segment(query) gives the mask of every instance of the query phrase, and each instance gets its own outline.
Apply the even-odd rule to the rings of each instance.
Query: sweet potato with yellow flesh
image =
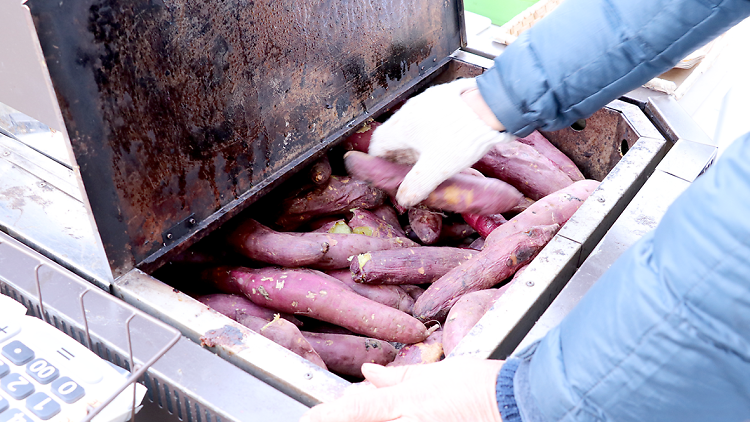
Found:
[[[505,223],[508,221],[500,214],[495,214],[483,216],[481,215],[466,213],[462,215],[466,222],[479,233],[482,237],[486,238],[493,230]]]
[[[443,218],[442,214],[432,211],[424,207],[415,207],[408,210],[409,225],[416,235],[423,244],[428,245],[434,244],[439,239],[442,228],[442,224]]]
[[[487,238],[487,246],[519,231],[522,231],[534,226],[557,224],[561,226],[568,220],[598,186],[599,182],[592,180],[584,180],[575,183],[536,202],[525,211],[519,214],[493,231]]]
[[[368,152],[370,141],[373,133],[376,128],[382,124],[373,120],[372,122],[367,123],[360,128],[353,134],[346,138],[343,143],[344,148],[349,151],[358,151],[366,153]]]
[[[532,147],[515,141],[495,145],[488,153],[473,166],[485,175],[505,181],[519,190],[526,196],[532,199],[537,200],[547,195],[563,188],[573,183],[571,179],[548,159],[542,155]],[[495,214],[504,212],[472,212],[476,214]]]
[[[490,289],[473,292],[466,294],[459,299],[449,312],[444,325],[442,342],[445,354],[448,355],[492,306],[497,298],[504,294],[511,282],[497,289]]]
[[[325,369],[328,369],[324,361],[314,348],[305,338],[297,327],[290,322],[280,318],[276,318],[270,322],[264,320],[250,315],[242,315],[236,320],[241,324],[306,359]]]
[[[359,283],[372,284],[418,284],[431,283],[441,277],[454,268],[468,261],[477,255],[476,251],[458,248],[446,247],[432,247],[427,246],[403,249],[376,251],[358,255],[351,262],[350,271],[355,281]]]
[[[393,361],[398,351],[388,342],[376,339],[343,334],[328,334],[308,332],[301,332],[306,339],[320,356],[330,371],[340,374],[363,378],[361,367],[363,363],[373,363],[381,365],[385,365]]]
[[[505,212],[516,206],[523,197],[517,189],[497,179],[476,177],[464,174],[457,174],[439,185],[422,204],[431,208],[462,213],[466,212],[480,214],[493,214]],[[390,195],[395,195],[401,183],[411,167],[404,165],[393,163],[381,158],[358,152],[352,151],[345,154],[345,161],[346,169],[352,177],[368,182],[385,191]]]
[[[352,234],[352,230],[343,218],[336,220],[330,221],[311,231],[315,233],[335,233]]]
[[[297,326],[302,326],[302,322],[293,316],[285,313],[280,313],[257,305],[248,299],[244,295],[234,294],[217,293],[197,297],[196,300],[216,311],[236,321],[243,315],[249,315],[271,321],[278,315]]]
[[[581,172],[571,159],[551,143],[551,142],[536,130],[526,137],[517,139],[518,142],[531,146],[541,154],[547,158],[568,176],[573,182],[585,179]]]
[[[384,340],[411,344],[421,341],[427,336],[426,328],[422,323],[405,313],[365,298],[354,292],[338,280],[318,271],[303,269],[294,270],[269,267],[255,270],[241,267],[221,267],[203,273],[204,279],[210,281],[222,290],[239,288],[251,301],[262,306],[281,312],[307,316],[341,326],[359,334]]]
[[[290,198],[283,203],[284,214],[275,222],[286,230],[292,230],[316,217],[346,212],[353,208],[373,208],[382,205],[386,195],[382,191],[362,181],[347,177],[331,176],[326,184],[302,196]]]
[[[340,270],[332,270],[325,273],[335,278],[345,284],[355,292],[367,298],[390,307],[397,309],[406,313],[411,314],[414,302],[414,298],[399,286],[383,285],[368,285],[355,282],[349,269],[344,269]]]
[[[324,238],[307,239],[301,238],[288,234],[275,231],[263,225],[252,219],[248,219],[228,235],[226,239],[228,244],[232,246],[237,252],[252,259],[270,264],[287,267],[295,267],[304,266],[321,261],[329,250],[329,246]]]
[[[443,330],[439,329],[428,336],[425,341],[411,345],[407,345],[401,348],[393,361],[385,366],[397,366],[426,364],[440,361],[444,355],[442,343]]]
[[[414,306],[413,315],[421,321],[436,320],[443,320],[452,306],[465,294],[472,292],[489,288],[497,284],[512,275],[516,270],[530,262],[555,234],[560,226],[556,225],[538,226],[523,232],[519,232],[501,241],[491,245],[487,244],[475,257],[450,271],[433,283],[417,301]]]
[[[388,222],[380,218],[372,212],[359,208],[351,210],[352,216],[349,220],[348,224],[354,233],[363,234],[374,237],[387,238],[405,237],[405,234],[400,227],[394,227]]]

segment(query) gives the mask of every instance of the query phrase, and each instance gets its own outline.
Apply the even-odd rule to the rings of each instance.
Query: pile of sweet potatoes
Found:
[[[247,215],[241,221],[210,236],[210,247],[182,256],[195,270],[188,276],[202,281],[194,295],[203,303],[320,366],[352,379],[361,377],[360,366],[366,362],[395,365],[434,362],[447,354],[512,282],[513,277],[531,261],[599,184],[595,181],[585,180],[573,163],[539,134],[496,147],[473,168],[444,181],[424,202],[411,209],[401,208],[393,198],[409,167],[365,154],[374,122],[342,143],[347,154],[333,152],[293,178],[293,186],[282,186],[287,196]],[[206,337],[205,345],[215,344],[215,337]]]

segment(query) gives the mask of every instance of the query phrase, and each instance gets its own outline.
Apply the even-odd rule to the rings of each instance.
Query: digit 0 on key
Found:
[[[73,380],[68,377],[62,377],[52,383],[52,392],[58,397],[68,404],[72,404],[84,396],[85,390]]]
[[[33,361],[26,366],[26,372],[34,379],[38,382],[45,385],[55,380],[59,375],[59,370],[44,359],[39,358]]]

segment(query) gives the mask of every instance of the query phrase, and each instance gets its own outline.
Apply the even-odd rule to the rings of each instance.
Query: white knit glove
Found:
[[[502,422],[497,402],[495,388],[497,376],[502,366],[503,361],[456,357],[432,364],[385,367],[367,363],[362,366],[362,372],[375,388],[364,388],[347,393],[340,399],[313,407],[301,418],[301,422]]]
[[[398,189],[396,198],[399,204],[407,207],[414,206],[426,198],[439,184],[466,168],[470,167],[489,151],[493,145],[515,139],[513,135],[495,130],[482,120],[461,97],[462,93],[477,88],[473,77],[431,87],[421,94],[410,99],[387,121],[374,131],[368,153],[404,164],[415,164]]]

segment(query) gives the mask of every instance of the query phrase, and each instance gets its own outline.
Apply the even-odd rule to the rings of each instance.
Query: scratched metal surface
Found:
[[[263,194],[282,176],[313,158],[351,129],[347,124],[377,112],[392,96],[435,68],[461,44],[458,1],[414,2],[391,0],[315,0],[302,2],[287,0],[208,0],[67,0],[63,2],[28,0],[29,6],[78,162],[89,201],[115,277],[189,239],[195,240]]]

